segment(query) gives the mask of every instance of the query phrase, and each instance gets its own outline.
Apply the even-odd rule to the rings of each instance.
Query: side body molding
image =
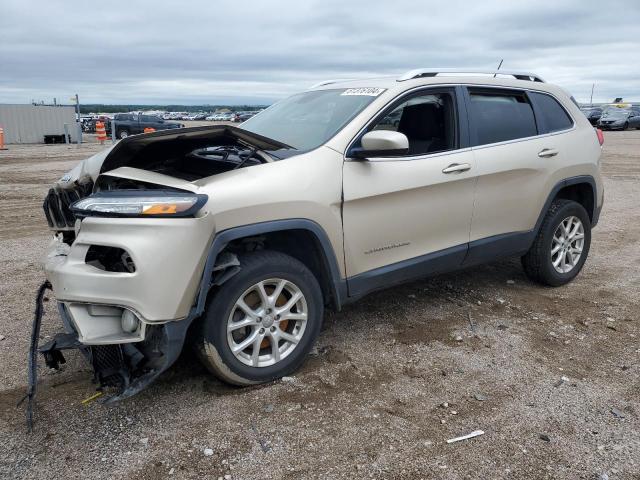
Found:
[[[213,283],[213,269],[219,253],[226,247],[228,243],[236,239],[287,230],[305,230],[313,234],[321,248],[323,265],[330,277],[330,287],[338,310],[346,301],[347,292],[345,280],[341,278],[336,255],[326,233],[320,225],[311,220],[299,218],[264,222],[232,228],[217,233],[213,240],[209,250],[195,304],[188,318],[189,321],[199,316],[204,312],[207,295]]]

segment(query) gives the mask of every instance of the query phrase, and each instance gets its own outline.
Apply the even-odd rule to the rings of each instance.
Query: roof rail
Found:
[[[315,84],[310,87],[310,89],[313,89],[318,87],[327,85],[340,82],[352,80],[353,79],[344,78],[340,78],[342,79],[336,79],[326,80]]]
[[[412,69],[396,79],[398,82],[423,77],[434,77],[440,74],[468,74],[472,75],[476,74],[489,75],[509,75],[519,80],[538,82],[545,82],[539,75],[527,72],[504,70],[480,70],[470,69],[432,68]]]

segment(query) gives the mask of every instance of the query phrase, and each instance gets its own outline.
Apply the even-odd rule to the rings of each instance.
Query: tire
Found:
[[[544,285],[556,287],[566,284],[575,278],[582,268],[589,253],[591,238],[591,224],[589,216],[582,205],[574,201],[562,199],[556,199],[552,203],[547,212],[535,239],[530,249],[521,259],[525,273],[532,280]],[[571,236],[564,237],[562,232],[561,223],[569,226],[569,230],[573,230],[579,222],[568,223],[570,218],[577,219],[582,226],[582,239],[579,232],[573,236],[574,240],[570,240]],[[580,257],[575,261],[575,253],[565,256],[566,264],[554,265],[553,260],[557,261],[563,253],[563,241],[569,252],[576,252],[580,246]],[[556,254],[552,253],[552,248],[560,248]],[[560,240],[568,237],[566,241]]]
[[[129,135],[129,134],[128,130],[124,129],[123,129],[119,131],[117,136],[121,139],[127,138]]]
[[[304,264],[294,258],[279,252],[265,250],[239,255],[240,271],[216,290],[210,298],[194,341],[198,356],[208,370],[225,382],[242,386],[270,382],[295,371],[303,364],[320,331],[323,314],[323,299],[321,289],[316,278]],[[269,313],[256,285],[263,281],[264,291],[270,298],[275,298],[275,287],[283,285],[274,305]],[[297,293],[303,296],[289,308],[289,314],[299,319],[283,320],[285,313],[280,317],[277,312],[291,302]],[[252,322],[250,325],[227,332],[228,325],[237,325],[242,322]],[[258,338],[236,353],[232,352],[232,346],[239,348],[252,338]],[[241,298],[252,313],[251,315],[237,304]],[[296,343],[283,339],[280,334],[288,334],[290,339],[297,339]],[[306,311],[306,320],[301,320]],[[257,345],[257,360],[254,354]],[[277,360],[274,342],[277,347]]]
[[[628,129],[629,125],[628,122],[626,122],[623,127],[622,129],[623,131]]]

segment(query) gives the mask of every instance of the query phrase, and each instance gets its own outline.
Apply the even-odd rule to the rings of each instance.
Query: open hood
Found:
[[[92,193],[107,190],[134,190],[164,187],[186,191],[193,191],[195,181],[239,168],[245,168],[277,160],[283,156],[290,156],[293,148],[283,143],[233,126],[218,125],[181,129],[173,129],[132,136],[124,139],[112,147],[85,160],[65,175],[50,189],[43,206],[49,225],[57,231],[64,231],[71,239],[75,221],[70,205]],[[274,155],[274,151],[279,151],[279,155]]]
[[[226,125],[217,125],[213,126],[207,126],[165,130],[147,134],[132,136],[122,140],[116,144],[106,157],[100,169],[100,173],[124,166],[137,167],[142,167],[141,163],[145,163],[150,156],[161,152],[165,155],[168,149],[175,156],[185,155],[200,147],[215,145],[238,144],[251,149],[271,151],[292,148],[286,144],[234,126]]]

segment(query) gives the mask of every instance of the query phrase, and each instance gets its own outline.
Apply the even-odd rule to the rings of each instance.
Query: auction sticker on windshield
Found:
[[[369,87],[363,87],[359,88],[353,88],[347,89],[340,95],[351,95],[370,96],[377,97],[386,90],[385,88]]]

